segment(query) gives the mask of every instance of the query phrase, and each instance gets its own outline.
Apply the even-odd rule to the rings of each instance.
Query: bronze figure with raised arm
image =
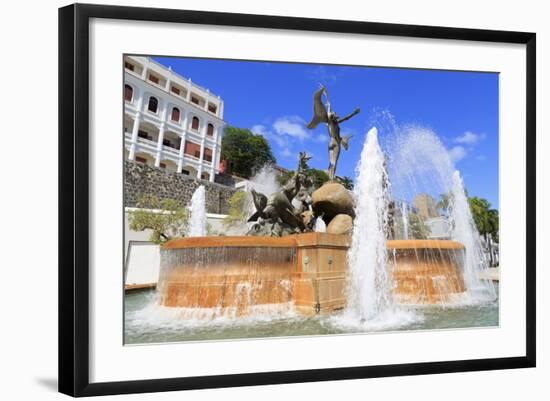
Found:
[[[322,122],[327,124],[330,139],[328,148],[329,152],[329,162],[328,173],[330,180],[336,179],[336,167],[342,145],[346,151],[348,148],[348,142],[351,136],[340,137],[340,123],[348,120],[361,111],[357,107],[353,112],[341,119],[331,108],[327,91],[324,85],[321,85],[320,89],[315,92],[313,98],[313,116],[311,121],[307,126],[308,129],[314,129],[318,124]],[[324,93],[326,100],[326,105],[324,105],[322,97]]]

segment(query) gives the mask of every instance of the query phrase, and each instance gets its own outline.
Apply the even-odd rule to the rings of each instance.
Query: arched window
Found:
[[[207,135],[209,136],[213,136],[214,134],[214,128],[213,124],[209,123],[207,127]]]
[[[125,86],[124,95],[124,99],[129,102],[131,102],[133,97],[133,88],[129,85],[126,84]]]
[[[155,97],[151,96],[149,99],[148,106],[148,110],[154,113],[157,113],[158,107],[158,101]]]
[[[199,128],[199,118],[195,116],[192,119],[192,123],[191,128],[194,130],[198,130]]]
[[[171,116],[171,120],[177,122],[179,122],[180,118],[180,110],[177,108],[175,106],[172,110]]]

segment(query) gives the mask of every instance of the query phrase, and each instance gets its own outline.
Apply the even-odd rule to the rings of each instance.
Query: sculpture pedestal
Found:
[[[308,315],[330,312],[344,308],[346,302],[345,295],[347,264],[347,251],[350,245],[351,238],[346,235],[340,235],[320,233],[308,233],[295,236],[297,244],[297,270],[294,276],[294,299],[295,307],[301,314]]]

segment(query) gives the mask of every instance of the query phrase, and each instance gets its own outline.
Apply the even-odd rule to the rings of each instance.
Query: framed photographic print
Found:
[[[531,33],[223,13],[77,4],[59,9],[59,391],[74,396],[161,391],[530,367],[535,366],[535,33]]]

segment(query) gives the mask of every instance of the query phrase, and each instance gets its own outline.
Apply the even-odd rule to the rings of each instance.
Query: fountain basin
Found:
[[[161,305],[172,307],[216,309],[218,314],[242,315],[248,313],[257,306],[290,305],[300,314],[311,315],[330,312],[344,308],[346,301],[347,251],[351,244],[350,236],[314,232],[283,237],[193,237],[171,240],[161,247],[161,269],[158,286]],[[463,292],[464,288],[460,264],[464,246],[454,241],[403,240],[387,242],[388,260],[395,283],[394,294],[396,301],[404,303],[434,303],[445,302],[455,294]]]
[[[464,246],[459,242],[447,240],[387,240],[388,260],[395,286],[393,290],[394,301],[400,304],[435,304],[448,303],[465,291],[463,274],[464,252]]]

